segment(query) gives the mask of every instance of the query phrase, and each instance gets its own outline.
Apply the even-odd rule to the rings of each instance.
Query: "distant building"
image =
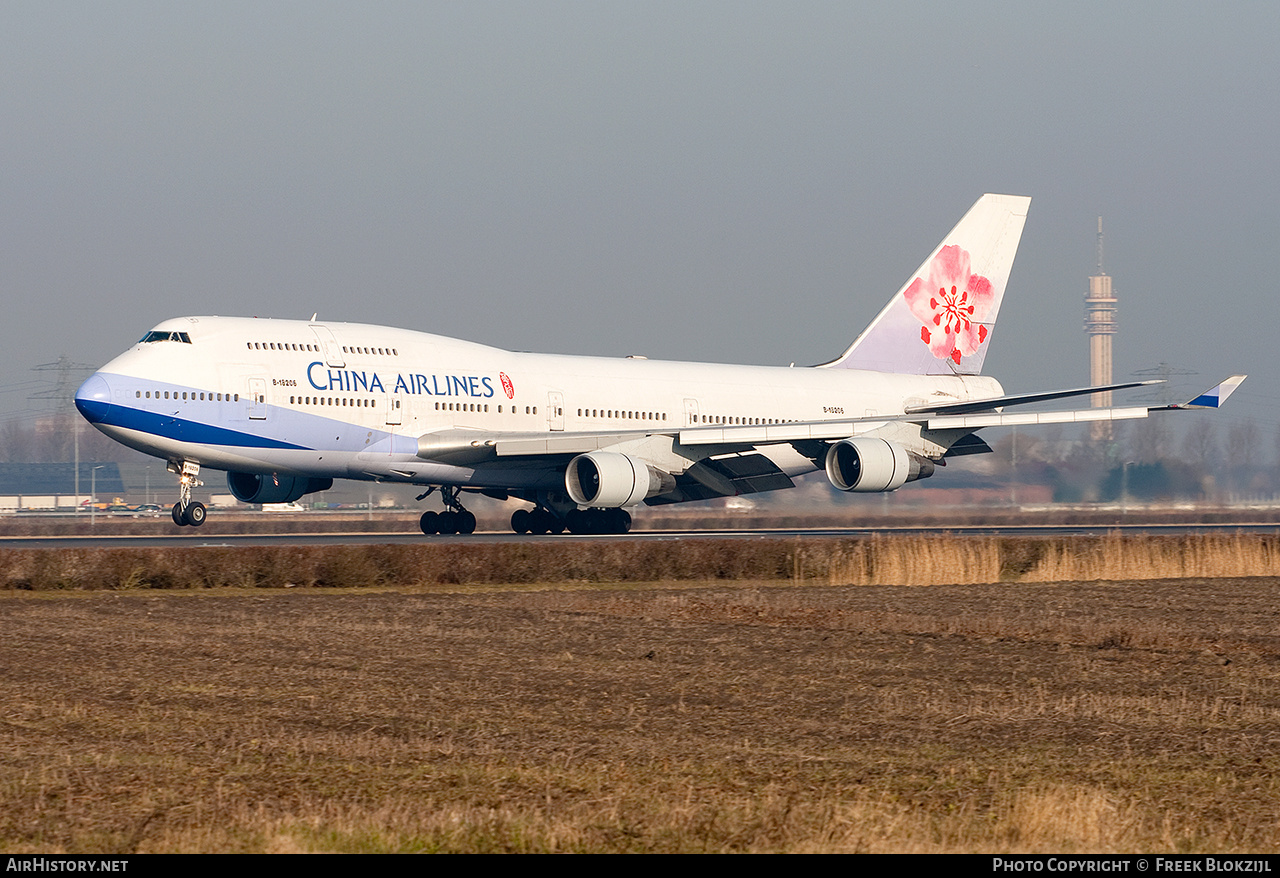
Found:
[[[84,462],[79,465],[79,482],[77,495],[76,466],[72,463],[0,463],[0,511],[12,511],[20,509],[71,509],[90,500],[90,490],[96,490],[98,497],[123,495],[125,491],[118,464]]]

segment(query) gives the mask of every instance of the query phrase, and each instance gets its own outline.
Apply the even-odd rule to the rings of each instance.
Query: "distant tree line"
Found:
[[[1270,498],[1280,492],[1280,432],[1268,443],[1255,420],[1243,419],[1223,422],[1211,413],[1189,414],[1180,437],[1174,432],[1173,416],[1157,416],[1134,422],[1116,422],[1114,440],[1094,442],[1083,436],[1065,441],[1059,433],[1021,431],[1016,438],[1008,434],[993,446],[1007,477],[1024,484],[1051,485],[1055,502],[1119,501],[1124,495],[1136,501],[1177,500],[1225,501],[1252,498]]]
[[[54,463],[71,462],[75,459],[76,431],[79,431],[79,456],[81,461],[125,463],[136,461],[141,454],[112,440],[75,415],[51,415],[34,419],[10,418],[0,422],[0,462],[17,463]]]

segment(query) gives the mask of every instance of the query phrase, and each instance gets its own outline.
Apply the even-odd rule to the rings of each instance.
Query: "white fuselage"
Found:
[[[81,388],[77,403],[99,429],[125,444],[161,458],[230,471],[520,489],[548,488],[563,484],[563,465],[546,458],[489,461],[481,465],[457,465],[419,457],[418,437],[443,431],[475,431],[477,437],[545,433],[671,433],[695,425],[809,422],[897,415],[910,406],[1000,396],[1000,384],[983,376],[926,376],[841,369],[764,367],[519,353],[425,333],[370,325],[245,318],[197,317],[165,321],[148,335],[172,338],[140,342],[105,366]],[[758,449],[790,476],[817,469],[814,459],[785,443]]]

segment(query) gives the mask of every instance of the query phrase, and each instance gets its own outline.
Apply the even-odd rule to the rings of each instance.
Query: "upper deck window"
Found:
[[[143,336],[138,343],[146,343],[166,341],[173,341],[190,344],[191,338],[187,332],[173,332],[152,330]]]

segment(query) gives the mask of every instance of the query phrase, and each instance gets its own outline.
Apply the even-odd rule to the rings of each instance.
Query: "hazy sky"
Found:
[[[749,3],[743,2],[277,3],[1,2],[0,12],[0,415],[31,409],[32,366],[65,355],[96,367],[164,318],[189,314],[259,315],[397,324],[517,349],[775,364],[820,362],[841,352],[983,191],[1029,194],[1034,200],[986,367],[1012,392],[1088,383],[1082,299],[1095,265],[1095,217],[1104,216],[1107,267],[1120,298],[1115,378],[1164,362],[1195,372],[1187,391],[1242,370],[1252,375],[1225,415],[1254,415],[1270,446],[1280,424],[1275,347],[1280,180],[1277,170],[1280,6],[1274,3]]]

